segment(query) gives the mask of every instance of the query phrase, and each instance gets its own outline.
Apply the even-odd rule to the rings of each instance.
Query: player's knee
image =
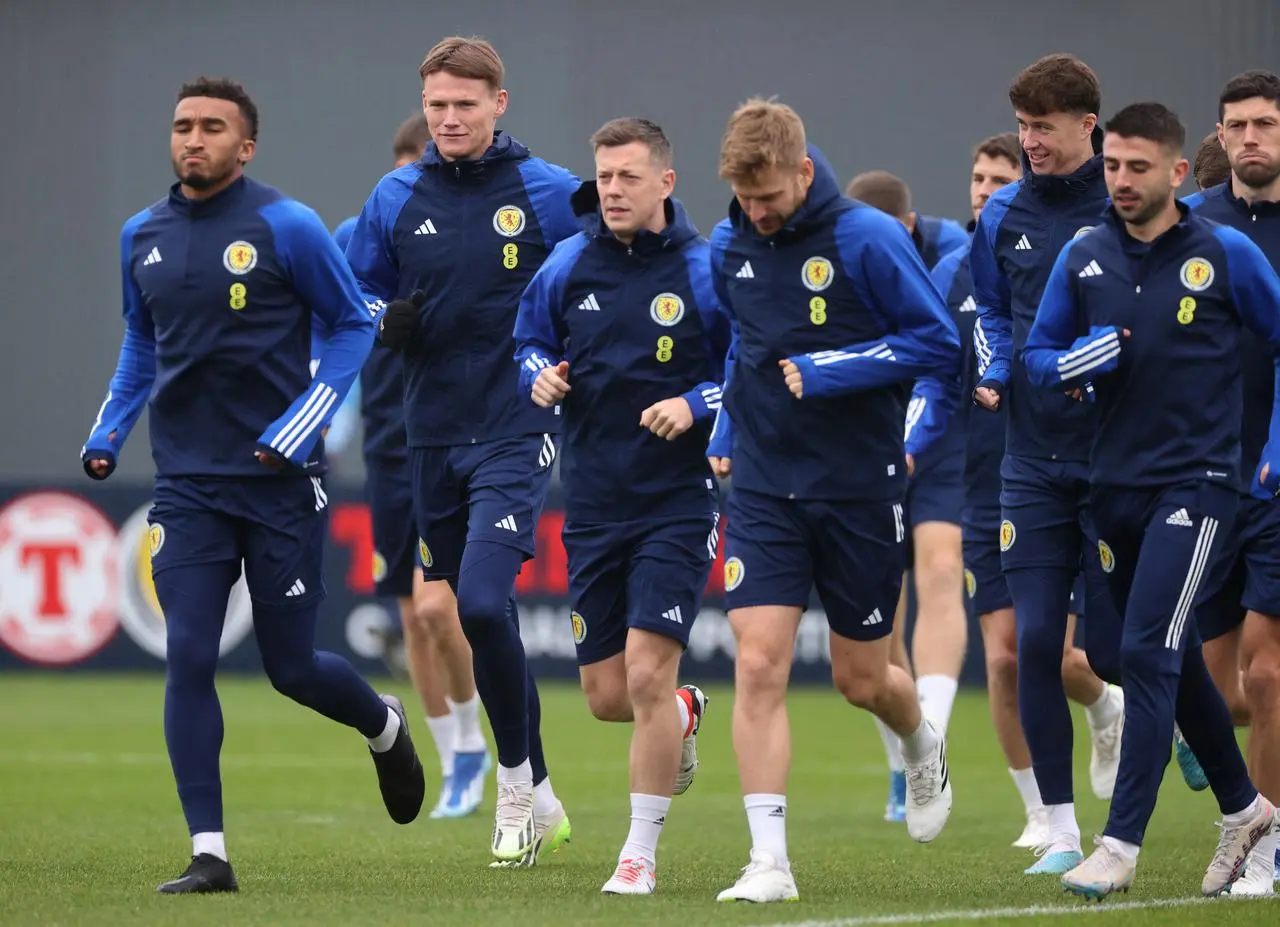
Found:
[[[264,668],[271,684],[277,692],[295,701],[307,702],[315,677],[315,655],[312,651],[304,657],[291,655],[272,659],[264,659]]]
[[[465,632],[470,635],[470,626],[506,620],[509,597],[509,591],[494,584],[472,581],[459,583],[457,594],[457,611],[459,620]]]
[[[203,639],[198,635],[175,633],[171,625],[168,632],[166,644],[166,662],[169,684],[190,685],[213,684],[219,656],[219,638],[215,636],[210,640]]]
[[[765,648],[740,641],[735,657],[735,689],[739,695],[745,694],[758,697],[771,695],[781,698],[785,691],[790,670],[790,662]]]
[[[962,603],[963,585],[963,564],[960,551],[948,545],[934,545],[918,558],[916,564],[918,590],[924,605]]]
[[[1122,640],[1118,649],[1118,675],[1122,677],[1135,671],[1148,671],[1159,664],[1163,655],[1159,649],[1154,648],[1148,644],[1126,640]],[[1093,671],[1093,662],[1082,653],[1081,657],[1086,665]],[[1103,660],[1099,659],[1099,665],[1103,664]],[[1100,673],[1098,678],[1104,678]]]
[[[832,671],[833,684],[851,705],[864,709],[872,709],[877,705],[885,690],[888,666],[870,665],[860,662],[843,661],[839,664],[833,664]]]
[[[985,662],[988,679],[1007,687],[1016,687],[1018,663],[1016,649],[1012,642],[1001,639],[988,638],[985,644]]]
[[[632,720],[632,710],[628,695],[626,678],[621,674],[592,674],[584,673],[582,677],[582,688],[592,715],[598,720],[609,722],[626,722]]]
[[[675,680],[665,664],[656,660],[629,660],[626,670],[626,681],[627,691],[632,705],[641,708],[653,706],[671,698],[671,694],[675,688]]]
[[[1273,715],[1280,712],[1280,652],[1255,655],[1243,675],[1243,691],[1246,702],[1254,715]]]
[[[456,601],[452,591],[447,582],[431,582],[416,591],[411,610],[416,626],[422,633],[437,637],[443,636],[457,628],[458,622]]]

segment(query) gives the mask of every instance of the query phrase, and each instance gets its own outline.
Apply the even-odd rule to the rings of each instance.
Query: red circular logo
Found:
[[[111,521],[95,506],[74,495],[60,492],[35,492],[15,497],[0,510],[0,642],[16,655],[32,663],[55,666],[76,664],[98,652],[117,633],[117,530]]]

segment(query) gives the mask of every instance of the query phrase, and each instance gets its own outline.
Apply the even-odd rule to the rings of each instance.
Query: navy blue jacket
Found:
[[[936,405],[939,414],[922,415],[920,451],[940,432],[958,401],[959,339],[941,298],[902,223],[872,207],[842,196],[829,163],[811,146],[815,175],[805,201],[782,230],[767,238],[759,236],[735,200],[711,237],[712,281],[733,328],[724,399],[707,453],[732,459],[734,488],[787,498],[884,501],[902,498],[905,482],[905,414],[913,378],[936,378],[924,390],[927,407]],[[801,371],[804,397],[798,400],[788,390],[778,362],[789,358]]]
[[[926,459],[938,459],[941,453],[962,453],[964,460],[966,506],[997,506],[1001,485],[1000,468],[1005,450],[1005,413],[1003,406],[994,414],[981,409],[972,403],[964,403],[952,418],[947,431],[928,452]],[[969,268],[969,248],[965,247],[947,254],[932,271],[932,279],[947,303],[948,310],[957,327],[962,345],[971,345],[982,336]],[[970,396],[980,379],[977,350],[963,350],[961,362],[961,394]]]
[[[1180,204],[1181,221],[1148,246],[1131,238],[1113,211],[1099,228],[1066,246],[1056,263],[1022,356],[1029,380],[1036,386],[1059,393],[1093,382],[1100,418],[1092,450],[1091,481],[1098,484],[1132,487],[1157,487],[1198,480],[1236,485],[1241,478],[1241,370],[1239,360],[1240,328],[1245,325],[1271,347],[1274,378],[1280,375],[1280,280],[1256,245],[1238,231],[1206,219]],[[1270,427],[1272,441],[1279,437],[1280,416],[1273,410]]]
[[[115,460],[150,395],[150,439],[158,476],[258,477],[297,474],[297,469],[270,470],[253,456],[263,448],[312,474],[323,472],[322,434],[356,378],[373,341],[373,322],[345,259],[321,220],[312,210],[264,184],[244,177],[208,200],[189,201],[174,184],[168,197],[127,220],[120,235],[125,334],[115,375],[81,456]],[[313,316],[319,316],[330,336],[313,379],[310,367]]]
[[[971,247],[970,267],[983,337],[979,359],[984,381],[993,381],[1003,389],[1002,406],[1008,406],[1007,453],[1030,458],[1086,461],[1097,414],[1093,404],[1077,402],[1062,394],[1030,389],[1018,354],[1026,341],[1054,261],[1065,244],[1101,222],[1107,198],[1101,155],[1097,154],[1069,176],[1034,175],[1024,155],[1023,177],[993,193],[981,212]],[[1101,151],[1101,128],[1094,130],[1095,151]]]
[[[388,173],[377,185],[362,211],[346,254],[372,308],[383,312],[386,303],[420,289],[428,296],[419,316],[416,337],[403,351],[406,426],[408,446],[465,445],[524,434],[559,433],[557,412],[534,407],[518,391],[517,376],[511,365],[513,323],[522,292],[558,242],[580,231],[569,201],[581,182],[569,172],[532,156],[527,148],[503,132],[496,132],[492,146],[476,161],[446,161],[431,142],[420,160]]]
[[[562,242],[536,275],[521,301],[514,332],[521,391],[527,398],[540,371],[568,360],[570,391],[563,401],[564,443],[560,474],[564,489],[566,517],[577,522],[615,522],[709,511],[714,505],[714,483],[705,453],[711,422],[721,405],[721,386],[729,336],[727,319],[720,313],[711,284],[707,245],[677,200],[667,200],[667,226],[660,234],[642,231],[629,247],[616,240],[602,222],[594,180],[574,195],[575,210],[584,217],[584,231]],[[641,413],[654,403],[680,395],[688,401],[695,426],[671,442],[640,426]]]
[[[1267,442],[1271,411],[1275,398],[1272,354],[1267,344],[1246,330],[1241,333],[1240,353],[1243,381],[1242,475],[1248,478],[1251,470],[1257,463]],[[1232,226],[1246,235],[1264,252],[1273,268],[1280,272],[1280,202],[1260,202],[1250,205],[1232,193],[1229,182],[1191,195],[1183,201],[1198,213],[1222,224]],[[1251,487],[1243,486],[1243,491],[1248,493]]]
[[[933,269],[941,259],[956,249],[968,246],[970,237],[966,229],[954,220],[916,213],[916,221],[911,236],[922,259],[929,270]]]

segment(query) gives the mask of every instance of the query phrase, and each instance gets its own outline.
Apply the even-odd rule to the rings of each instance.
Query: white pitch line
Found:
[[[1139,910],[1189,907],[1214,903],[1229,903],[1234,900],[1243,901],[1251,900],[1272,901],[1280,896],[1255,899],[1232,899],[1227,895],[1219,899],[1196,896],[1192,897],[1123,902],[1104,902],[1100,904],[1081,903],[1074,906],[1038,906],[956,910],[863,916],[822,920],[782,922],[757,927],[891,927],[895,925],[908,925],[996,919],[1022,919],[1044,917],[1090,915]]]

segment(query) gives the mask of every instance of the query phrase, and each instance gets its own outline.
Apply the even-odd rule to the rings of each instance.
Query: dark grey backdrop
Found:
[[[664,124],[677,149],[678,193],[705,231],[722,217],[730,194],[714,173],[719,136],[733,106],[750,94],[777,94],[804,115],[812,137],[846,179],[859,170],[886,167],[907,178],[922,210],[964,219],[969,148],[980,136],[1013,127],[1005,93],[1011,75],[1042,53],[1070,50],[1091,63],[1103,79],[1104,115],[1137,98],[1158,98],[1180,110],[1195,141],[1214,124],[1216,94],[1227,77],[1248,67],[1280,65],[1280,5],[1273,0],[966,0],[900,0],[896,3],[819,0],[478,0],[435,4],[418,0],[225,0],[212,4],[128,0],[0,0],[0,84],[4,89],[4,131],[0,143],[0,276],[5,294],[0,366],[6,385],[0,479],[55,480],[79,475],[77,455],[113,367],[121,333],[117,236],[122,220],[161,196],[171,180],[166,131],[179,82],[202,73],[231,75],[245,84],[262,110],[261,146],[251,172],[315,207],[331,226],[357,210],[389,161],[389,138],[396,125],[418,105],[417,68],[426,49],[443,35],[480,33],[494,41],[505,59],[513,102],[504,125],[541,155],[580,172],[591,169],[586,139],[603,120],[625,114],[647,115]],[[127,449],[117,479],[147,480],[151,468],[144,420]]]

